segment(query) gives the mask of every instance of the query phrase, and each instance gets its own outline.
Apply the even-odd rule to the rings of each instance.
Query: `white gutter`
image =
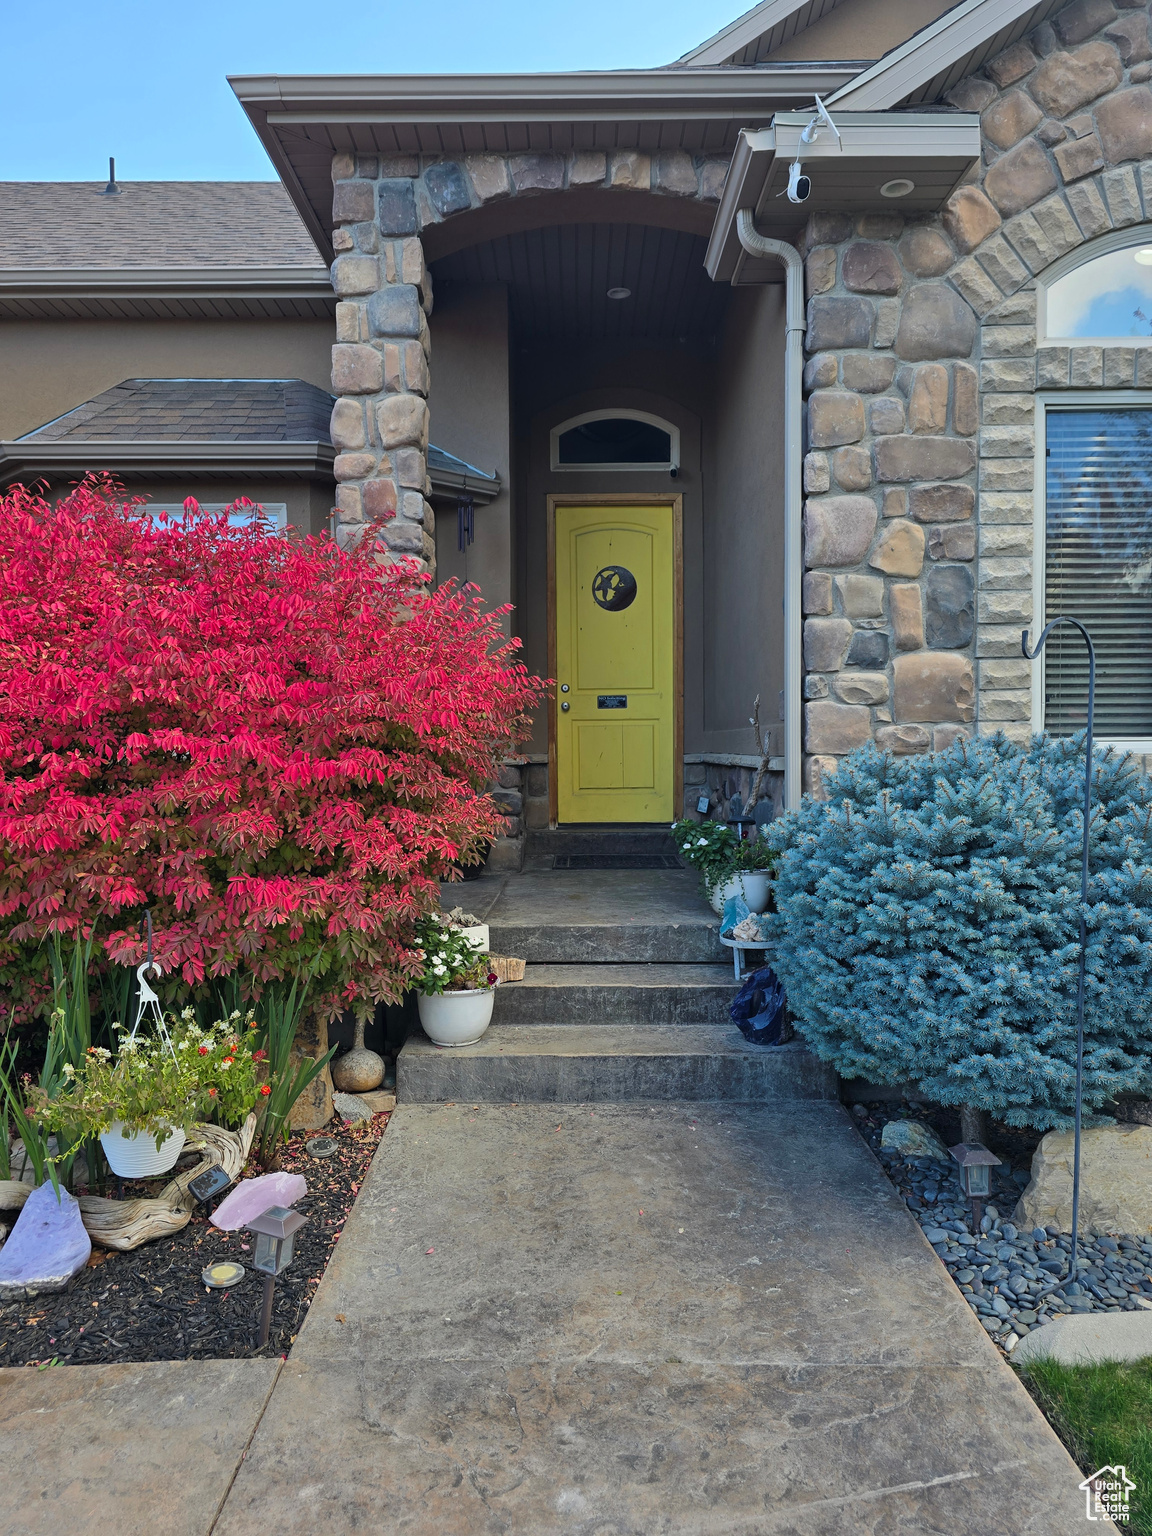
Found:
[[[756,230],[751,210],[740,209],[735,222],[741,246],[752,256],[777,259],[785,266],[786,290],[786,332],[784,362],[784,423],[785,445],[784,480],[785,521],[784,542],[784,670],[785,772],[784,801],[786,810],[799,806],[801,796],[802,734],[802,573],[803,551],[802,508],[802,413],[803,343],[806,330],[803,284],[803,262],[797,250],[785,241],[765,237]]]

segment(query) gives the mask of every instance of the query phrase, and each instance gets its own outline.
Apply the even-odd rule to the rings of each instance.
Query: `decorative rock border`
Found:
[[[1008,1353],[1031,1331],[1058,1316],[1085,1313],[1146,1311],[1152,1308],[1152,1235],[1080,1235],[1079,1256],[1089,1262],[1075,1294],[1037,1298],[1034,1293],[1066,1273],[1070,1238],[1052,1227],[1021,1232],[999,1209],[1014,1206],[1021,1191],[1020,1177],[1003,1168],[993,1169],[993,1201],[986,1209],[983,1231],[972,1233],[969,1209],[951,1165],[906,1156],[880,1145],[883,1121],[908,1117],[910,1111],[891,1112],[878,1104],[852,1106],[856,1123],[969,1305],[993,1340]]]

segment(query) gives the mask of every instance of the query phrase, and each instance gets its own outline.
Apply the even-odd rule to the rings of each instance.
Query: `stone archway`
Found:
[[[555,224],[601,220],[646,223],[703,234],[710,230],[729,161],[679,152],[581,151],[567,153],[481,154],[450,158],[358,158],[341,153],[333,158],[334,286],[337,297],[337,339],[333,349],[333,441],[337,449],[337,537],[344,546],[357,542],[369,526],[380,523],[384,543],[399,557],[416,556],[432,567],[434,549],[426,467],[432,290],[428,262],[494,235]]]

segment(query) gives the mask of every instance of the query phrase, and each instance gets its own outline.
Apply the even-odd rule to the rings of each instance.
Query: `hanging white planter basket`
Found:
[[[491,1021],[495,992],[494,988],[451,991],[436,995],[418,995],[418,1006],[420,1021],[425,1032],[434,1043],[443,1047],[458,1047],[476,1043],[486,1031]]]
[[[110,1168],[118,1177],[137,1179],[156,1177],[169,1171],[175,1164],[184,1148],[186,1137],[184,1129],[174,1129],[157,1149],[155,1132],[136,1132],[125,1135],[123,1122],[113,1122],[109,1130],[101,1133],[99,1139]]]

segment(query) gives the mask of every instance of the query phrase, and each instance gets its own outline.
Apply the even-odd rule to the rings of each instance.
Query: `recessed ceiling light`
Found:
[[[628,299],[631,295],[631,291],[628,287],[618,286],[607,289],[607,297],[612,300],[623,300]]]
[[[902,198],[912,192],[915,188],[915,184],[912,180],[905,178],[897,178],[880,185],[880,194],[887,198]]]
[[[1139,264],[1147,266],[1152,266],[1152,247],[1143,247],[1134,251],[1134,259]]]

